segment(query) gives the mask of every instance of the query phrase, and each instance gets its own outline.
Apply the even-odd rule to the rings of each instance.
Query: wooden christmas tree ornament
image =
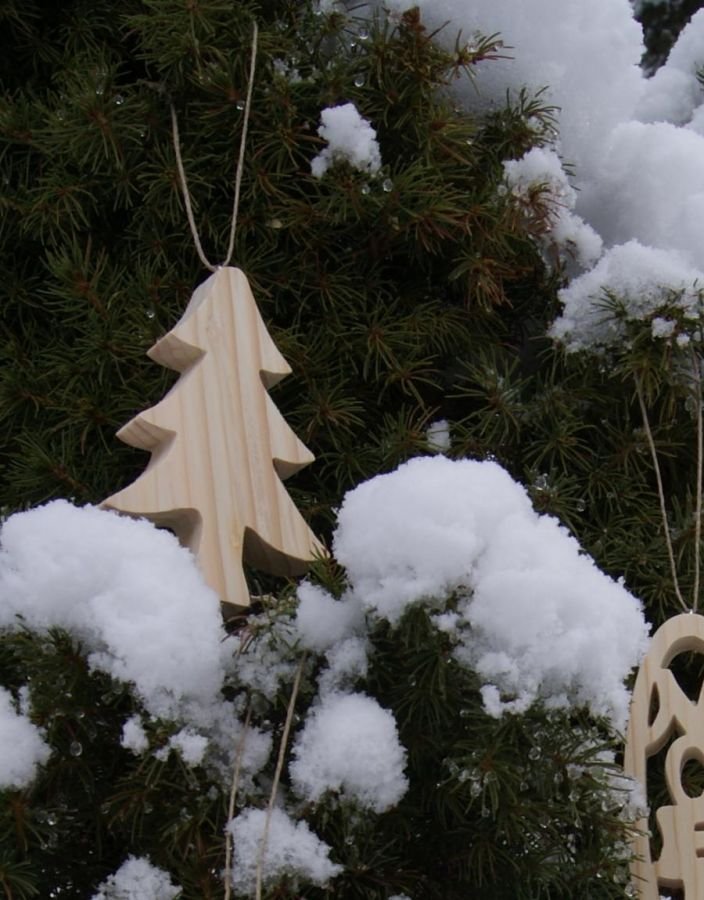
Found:
[[[149,357],[182,375],[161,402],[137,415],[118,432],[119,439],[132,446],[152,452],[147,469],[129,486],[108,498],[102,505],[131,515],[143,516],[174,531],[181,542],[197,555],[204,577],[225,602],[247,607],[250,601],[242,566],[243,561],[272,574],[287,576],[302,574],[315,553],[322,549],[280,481],[314,460],[312,455],[289,428],[266,391],[291,371],[270,337],[260,315],[245,275],[238,269],[223,266],[196,290],[180,322],[150,349]]]
[[[640,900],[658,900],[661,888],[683,890],[685,900],[702,900],[704,896],[704,795],[691,797],[682,784],[685,764],[693,760],[704,767],[704,684],[696,701],[690,700],[680,687],[669,667],[678,654],[688,651],[704,654],[704,617],[696,614],[681,614],[665,622],[653,637],[649,651],[639,670],[633,695],[624,762],[625,772],[647,789],[648,760],[669,745],[664,762],[666,782],[671,803],[656,810],[656,819],[662,842],[662,849],[657,860],[652,860],[647,818],[643,817],[637,824],[639,832],[633,843],[637,859],[632,865],[633,885]]]

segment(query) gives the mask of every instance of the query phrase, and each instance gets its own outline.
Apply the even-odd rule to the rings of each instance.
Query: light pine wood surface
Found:
[[[655,861],[651,857],[647,817],[637,823],[640,833],[634,841],[634,850],[639,859],[632,864],[632,882],[640,900],[658,900],[661,888],[684,890],[685,900],[704,900],[704,796],[690,797],[682,786],[682,771],[690,759],[704,766],[704,685],[697,700],[690,700],[682,690],[668,667],[678,654],[688,651],[704,654],[704,617],[696,614],[681,614],[665,622],[653,637],[648,653],[639,670],[632,701],[624,761],[625,772],[646,787],[648,759],[669,745],[665,758],[665,776],[671,803],[656,810],[656,820],[662,839],[662,851]]]
[[[151,459],[144,472],[129,486],[108,498],[102,505],[135,516],[143,516],[174,531],[182,543],[195,553],[207,583],[227,602],[243,607],[250,603],[241,561],[270,573],[287,576],[302,574],[315,553],[323,550],[282,485],[282,480],[313,461],[313,456],[291,430],[266,391],[291,371],[273,342],[260,315],[245,275],[238,269],[226,267],[219,270],[196,290],[180,322],[148,351],[151,359],[182,374],[162,401],[137,415],[118,432],[118,437],[131,446],[151,451]]]

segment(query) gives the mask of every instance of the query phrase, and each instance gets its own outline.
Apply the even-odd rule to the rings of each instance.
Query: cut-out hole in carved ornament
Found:
[[[660,807],[672,804],[672,800],[666,785],[664,775],[666,758],[671,746],[682,734],[677,728],[673,727],[665,743],[657,753],[647,759],[647,769],[648,802],[649,810],[648,825],[651,860],[659,859],[662,848],[662,836],[656,818],[656,812]]]
[[[657,684],[654,684],[652,690],[650,700],[650,705],[648,715],[648,726],[652,726],[660,709],[660,699]]]
[[[675,656],[668,667],[685,695],[691,700],[695,702],[699,699],[701,688],[704,681],[704,654],[692,651],[685,651]]]
[[[688,759],[682,770],[681,781],[683,789],[688,796],[694,798],[700,797],[704,791],[704,767],[700,761],[696,759]],[[694,830],[704,830],[698,828]]]

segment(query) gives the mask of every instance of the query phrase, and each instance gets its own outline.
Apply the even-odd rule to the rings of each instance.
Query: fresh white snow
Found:
[[[598,234],[577,215],[573,212],[578,195],[571,185],[557,153],[551,149],[535,147],[518,160],[504,161],[506,180],[514,196],[530,208],[536,192],[540,192],[540,205],[546,209],[547,229],[543,237],[544,247],[549,251],[554,245],[574,258],[584,268],[598,259],[602,251],[602,241]]]
[[[534,93],[546,87],[543,100],[556,106],[559,130],[550,150],[530,151],[526,160],[506,162],[508,182],[520,192],[531,180],[540,179],[565,191],[563,210],[557,206],[552,238],[558,243],[575,243],[577,261],[587,270],[597,261],[599,241],[603,241],[606,262],[587,290],[587,281],[562,293],[567,322],[557,321],[553,334],[558,337],[568,331],[572,349],[593,344],[589,328],[598,318],[586,308],[600,304],[603,288],[617,291],[627,272],[622,264],[629,254],[621,248],[638,245],[657,262],[637,271],[635,278],[650,277],[649,292],[657,291],[672,269],[687,270],[687,289],[701,289],[704,282],[704,92],[695,75],[704,64],[704,9],[696,13],[679,37],[665,65],[650,79],[638,67],[643,52],[642,29],[628,0],[473,0],[418,0],[428,27],[444,26],[440,37],[451,47],[459,30],[470,44],[474,33],[501,34],[507,59],[478,63],[474,85],[466,82],[457,89],[462,102],[471,110],[482,104],[496,107],[504,103],[507,90],[514,98],[524,86]],[[574,191],[566,190],[553,162],[558,157],[570,166],[569,184]],[[391,0],[386,5],[397,11],[412,5],[405,0]]]
[[[32,723],[28,717],[15,709],[12,696],[6,689],[0,686],[0,790],[25,788],[30,784],[36,775],[37,767],[47,761],[51,750],[44,741],[40,730]]]
[[[322,886],[342,871],[342,867],[331,862],[329,858],[330,847],[320,840],[304,821],[294,821],[282,810],[276,807],[272,809],[265,851],[262,855],[262,883],[266,887],[285,875],[292,879],[301,878],[310,883]],[[260,855],[267,814],[264,809],[246,808],[231,821],[229,828],[234,839],[234,862],[232,874],[233,882],[237,894],[254,898],[258,862]]]
[[[339,513],[333,552],[346,567],[352,591],[371,615],[397,624],[411,605],[423,604],[440,615],[438,627],[454,636],[456,659],[476,669],[485,681],[484,700],[488,712],[521,711],[537,699],[553,706],[586,705],[596,714],[610,716],[617,728],[625,725],[629,699],[623,681],[645,652],[649,632],[639,602],[619,583],[605,575],[580,550],[578,543],[556,519],[535,513],[526,491],[497,464],[489,461],[455,460],[439,456],[413,459],[393,472],[364,482],[346,496]],[[457,610],[448,616],[443,606],[451,592],[458,596]]]
[[[374,176],[380,171],[382,163],[379,145],[376,138],[376,132],[368,120],[362,117],[352,102],[337,106],[324,108],[321,112],[321,123],[317,133],[329,143],[312,161],[311,169],[314,176],[320,179],[335,162],[345,161],[355,168]]]
[[[230,777],[231,759],[243,726],[232,707],[221,699],[221,689],[236,646],[225,634],[217,595],[205,584],[192,556],[170,533],[154,527],[151,523],[89,506],[79,508],[63,500],[11,516],[0,531],[0,630],[26,626],[42,633],[53,627],[64,628],[83,644],[91,667],[133,686],[148,715],[178,722],[186,729],[168,747],[181,753],[188,765],[202,761],[206,734],[213,752],[211,762],[225,780]],[[249,732],[243,765],[246,778],[266,763],[272,739],[253,727]],[[139,720],[131,719],[123,724],[122,745],[138,754],[147,750],[147,737]]]
[[[426,437],[428,448],[434,452],[445,453],[451,449],[452,441],[450,426],[449,422],[445,419],[440,419],[430,424],[426,432]]]
[[[405,752],[399,741],[394,715],[381,707],[375,699],[363,694],[333,694],[327,696],[308,714],[305,725],[293,747],[293,759],[289,767],[294,787],[299,796],[315,804],[328,790],[379,814],[396,805],[406,791],[408,783],[404,774]]]
[[[594,268],[573,280],[560,294],[565,308],[550,330],[551,335],[563,343],[569,351],[600,350],[623,346],[626,324],[606,311],[603,304],[604,292],[608,290],[622,302],[629,319],[644,320],[652,316],[657,320],[656,311],[664,304],[668,303],[696,321],[699,313],[698,271],[687,263],[679,254],[645,246],[634,240],[608,250]],[[653,337],[669,337],[672,332],[660,324],[653,328]]]
[[[129,856],[119,869],[101,884],[98,891],[90,900],[173,900],[181,894],[181,889],[173,884],[168,874],[162,870],[152,865],[148,859]]]
[[[132,682],[148,710],[156,716],[179,716],[188,702],[211,704],[223,681],[226,648],[218,597],[204,582],[191,556],[169,532],[157,529],[147,521],[132,519],[89,506],[78,507],[61,500],[10,517],[2,526],[0,556],[0,628],[15,627],[19,615],[26,626],[41,631],[58,626],[71,632],[87,649],[91,666],[123,681]]]
[[[126,720],[123,725],[121,740],[121,746],[137,755],[141,755],[149,749],[149,740],[140,717],[136,715]]]

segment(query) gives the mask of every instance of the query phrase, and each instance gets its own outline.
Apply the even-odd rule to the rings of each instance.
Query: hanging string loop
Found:
[[[228,248],[225,260],[218,265],[211,263],[204,252],[197,228],[180,147],[180,137],[177,116],[173,101],[170,105],[173,140],[177,169],[187,217],[198,256],[205,267],[212,272],[230,264],[234,250],[241,186],[244,164],[247,133],[251,107],[258,42],[258,27],[255,19],[253,26],[250,67],[239,152],[235,176],[235,187]]]

